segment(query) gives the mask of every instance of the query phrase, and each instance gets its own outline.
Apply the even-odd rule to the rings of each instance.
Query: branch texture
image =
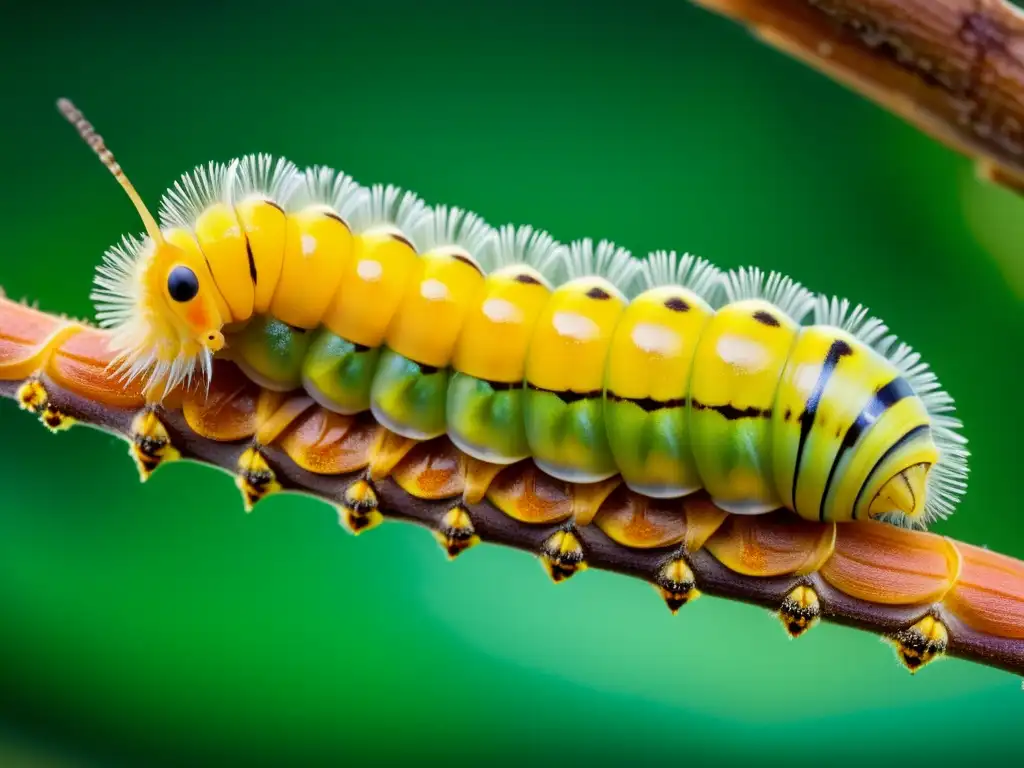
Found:
[[[1003,0],[692,0],[697,4],[726,16],[749,28],[759,39],[831,77],[916,126],[920,130],[976,161],[979,175],[1024,195],[1024,13]]]

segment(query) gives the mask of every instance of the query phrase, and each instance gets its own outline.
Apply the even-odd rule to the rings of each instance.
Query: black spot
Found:
[[[784,420],[788,422],[792,417],[792,412],[791,408],[787,408],[784,414]]]
[[[246,245],[249,269],[252,285],[256,286],[258,278],[257,274],[257,270],[250,242],[246,239]]]
[[[294,332],[299,334],[303,334],[307,333],[309,329],[307,329],[294,325],[286,324],[289,329]]]
[[[538,285],[541,283],[537,279],[530,275],[525,273],[519,273],[514,278],[515,281],[523,284],[532,285]]]
[[[611,298],[611,296],[607,291],[595,286],[586,292],[585,297],[598,300],[606,300]]]
[[[763,310],[758,310],[753,314],[753,318],[760,323],[766,326],[773,327],[780,327],[780,321],[772,314]]]
[[[184,303],[190,301],[198,294],[199,286],[197,277],[192,270],[184,266],[176,266],[171,271],[168,277],[167,287],[170,296],[175,302]]]
[[[439,367],[422,364],[418,364],[421,374],[426,375],[431,375],[437,373],[439,369]]]
[[[452,258],[471,267],[475,271],[482,274],[480,268],[473,259],[463,254],[456,253],[452,254]]]
[[[518,381],[514,382],[505,382],[489,380],[483,380],[492,390],[497,392],[502,391],[507,391],[522,388],[522,382]]]
[[[680,297],[673,297],[668,299],[664,302],[664,306],[671,311],[680,312],[685,312],[690,309],[690,305]]]
[[[353,352],[357,354],[362,353],[368,351],[371,347],[361,344],[352,342]]]

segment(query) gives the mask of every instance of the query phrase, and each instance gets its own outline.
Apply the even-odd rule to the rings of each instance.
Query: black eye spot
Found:
[[[664,302],[664,306],[670,310],[677,312],[684,312],[690,309],[689,305],[682,298],[676,297],[671,297]]]
[[[171,272],[168,278],[168,292],[173,300],[180,303],[188,302],[197,295],[199,288],[198,279],[192,270],[183,266],[176,266]]]
[[[598,287],[594,287],[589,290],[585,294],[588,298],[600,300],[606,300],[611,298],[609,293]]]

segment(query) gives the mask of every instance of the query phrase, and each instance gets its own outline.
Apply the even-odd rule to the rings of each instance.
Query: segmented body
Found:
[[[575,483],[598,483],[619,474],[629,488],[651,497],[676,498],[704,489],[722,509],[757,515],[784,507],[809,520],[836,521],[873,517],[916,526],[948,513],[964,487],[966,455],[949,399],[917,356],[861,308],[815,295],[788,278],[751,269],[723,274],[701,259],[662,252],[641,261],[608,242],[577,241],[567,248],[529,227],[493,229],[473,214],[441,206],[431,209],[415,196],[392,187],[362,188],[346,175],[318,167],[302,172],[286,161],[251,155],[224,167],[213,164],[184,177],[165,198],[160,217],[167,248],[135,239],[108,254],[96,294],[102,322],[122,330],[125,370],[175,385],[204,359],[183,341],[170,362],[151,351],[168,334],[149,317],[187,317],[188,328],[223,328],[228,355],[259,385],[284,392],[302,387],[326,409],[348,415],[367,411],[398,435],[424,441],[446,433],[459,448],[479,460],[503,466],[530,456],[550,476]],[[196,288],[173,297],[174,270],[191,263]],[[171,286],[155,293],[149,280]]]

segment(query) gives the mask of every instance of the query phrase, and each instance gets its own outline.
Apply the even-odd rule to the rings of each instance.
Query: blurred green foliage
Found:
[[[752,40],[741,28],[685,4],[560,2],[268,4],[242,4],[20,6],[0,31],[4,103],[1,280],[10,295],[32,297],[48,310],[86,316],[92,272],[106,246],[140,226],[122,193],[52,108],[56,96],[71,96],[97,126],[152,207],[168,183],[197,164],[259,150],[343,168],[365,183],[396,182],[433,201],[468,207],[493,222],[533,223],[562,240],[609,237],[641,254],[656,247],[692,251],[728,268],[748,264],[788,272],[811,288],[865,302],[925,356],[957,399],[973,455],[970,492],[942,533],[1024,558],[1019,482],[1022,200],[979,187],[964,160],[832,82]],[[964,662],[944,660],[911,679],[876,637],[828,625],[789,643],[777,621],[762,610],[706,597],[672,618],[648,585],[595,571],[553,588],[536,562],[521,553],[481,545],[450,566],[425,530],[393,524],[356,539],[343,535],[326,505],[301,497],[272,498],[247,517],[229,477],[195,464],[167,467],[142,487],[121,443],[88,429],[52,437],[8,401],[0,404],[0,683],[2,720],[11,738],[82,763],[143,765],[381,763],[677,762],[926,761],[1017,755],[1024,694],[1013,676]]]

